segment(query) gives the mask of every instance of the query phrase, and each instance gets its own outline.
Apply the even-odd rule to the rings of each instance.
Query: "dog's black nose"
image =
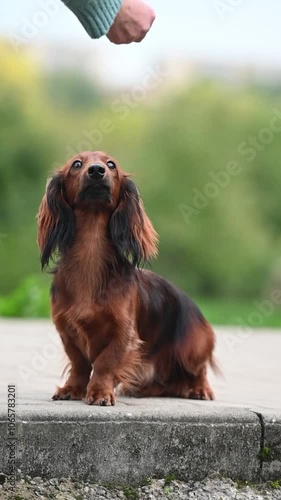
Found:
[[[93,164],[95,165],[91,165],[88,169],[88,174],[90,178],[101,179],[104,177],[105,173],[105,168],[103,165],[99,164]]]

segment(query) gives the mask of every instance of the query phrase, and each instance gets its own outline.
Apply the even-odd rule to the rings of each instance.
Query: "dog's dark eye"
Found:
[[[76,170],[80,169],[82,166],[82,162],[79,160],[75,160],[77,161],[74,161],[71,167],[71,169]]]
[[[116,165],[113,161],[109,160],[111,161],[107,161],[107,165],[109,168],[113,170],[116,169]]]

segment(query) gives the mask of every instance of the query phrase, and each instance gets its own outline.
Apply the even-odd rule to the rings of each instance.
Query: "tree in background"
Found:
[[[237,88],[212,82],[198,83],[188,90],[158,89],[157,106],[151,97],[141,104],[128,108],[126,114],[117,113],[113,103],[121,96],[107,95],[93,83],[81,76],[59,73],[48,74],[40,71],[26,54],[14,55],[3,43],[0,47],[1,64],[0,99],[1,150],[0,161],[0,294],[3,295],[17,288],[24,279],[40,272],[38,252],[36,244],[36,212],[45,187],[46,178],[56,165],[63,163],[71,151],[79,151],[79,144],[89,144],[89,149],[104,149],[117,157],[123,169],[134,174],[136,183],[140,186],[147,210],[160,235],[160,257],[151,267],[179,285],[192,295],[226,297],[260,297],[268,286],[268,281],[280,255],[281,209],[279,190],[281,175],[279,164],[281,153],[280,132],[271,130],[272,117],[277,116],[276,123],[281,129],[281,101],[279,91],[270,96],[263,89]],[[107,119],[107,133],[101,134],[101,124]],[[26,293],[33,281],[28,281],[21,289]],[[233,166],[231,174],[227,169],[231,161]]]

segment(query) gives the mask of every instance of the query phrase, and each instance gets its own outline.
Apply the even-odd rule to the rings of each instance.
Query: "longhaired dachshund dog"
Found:
[[[51,292],[52,318],[59,333],[69,362],[68,378],[64,386],[56,389],[53,400],[83,400],[88,404],[106,406],[115,405],[115,393],[139,397],[163,396],[210,400],[214,399],[214,395],[208,383],[206,373],[208,364],[215,368],[213,353],[215,341],[214,332],[197,307],[183,292],[157,274],[142,268],[143,264],[157,255],[158,236],[144,209],[138,190],[128,175],[122,171],[115,160],[103,152],[84,152],[74,157],[49,180],[38,214],[38,242],[41,252],[42,268],[47,267],[51,259],[56,261]]]

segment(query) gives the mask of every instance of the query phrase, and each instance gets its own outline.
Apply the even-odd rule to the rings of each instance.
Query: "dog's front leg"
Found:
[[[85,397],[86,389],[92,369],[91,364],[78,347],[77,342],[78,333],[74,328],[70,328],[63,316],[56,318],[55,323],[63,344],[66,355],[67,354],[69,361],[69,370],[68,377],[63,387],[58,387],[52,399],[55,400],[81,400]]]
[[[85,402],[90,405],[111,406],[115,405],[115,399],[114,388],[120,381],[134,379],[136,368],[139,362],[139,343],[137,335],[133,334],[133,341],[127,336],[121,334],[115,336],[110,343],[99,355],[95,360],[93,364],[93,373],[87,387],[87,392]]]

